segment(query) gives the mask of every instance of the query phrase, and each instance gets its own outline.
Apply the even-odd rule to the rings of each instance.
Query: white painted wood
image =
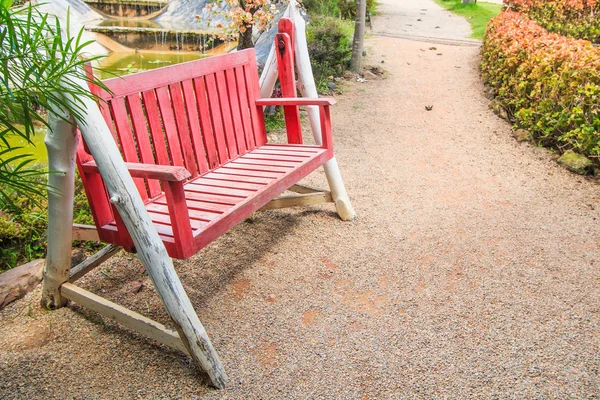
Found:
[[[295,0],[291,0],[289,8],[290,16],[294,22],[295,28],[295,60],[298,77],[298,88],[303,97],[312,98],[318,98],[318,94],[310,61],[306,37],[305,23],[304,19],[300,14],[298,6]],[[352,206],[343,181],[336,158],[334,157],[324,165],[325,173],[338,214],[342,220],[351,220],[355,218],[356,214]],[[319,112],[317,107],[312,106],[307,108],[308,116],[315,141],[319,146],[322,142],[321,129]]]
[[[73,224],[72,231],[72,240],[90,241],[94,241],[98,242],[100,241],[96,226],[80,224]]]
[[[105,247],[96,253],[79,264],[71,268],[69,282],[73,283],[74,282],[107,260],[122,249],[120,246],[112,245],[112,244]]]
[[[330,192],[319,192],[315,193],[310,193],[282,196],[276,198],[272,200],[260,209],[261,211],[292,207],[315,205],[329,202],[333,202],[332,197]]]
[[[63,110],[58,108],[49,111],[48,129],[45,138],[45,143],[48,154],[48,170],[54,172],[48,175],[48,184],[50,188],[48,192],[48,239],[47,260],[44,270],[43,287],[41,305],[46,308],[55,309],[62,307],[67,301],[60,295],[60,286],[69,279],[69,273],[71,258],[74,186],[75,161],[78,139],[74,122]]]
[[[159,342],[174,349],[179,350],[187,354],[187,349],[181,340],[177,332],[169,329],[163,325],[144,316],[94,294],[71,283],[66,283],[61,286],[61,294],[66,298],[115,321],[143,335]]]
[[[119,213],[137,249],[139,258],[144,265],[177,329],[179,334],[194,362],[208,377],[208,383],[218,388],[226,387],[227,376],[216,352],[190,301],[177,275],[172,262],[145,208],[142,200],[121,156],[114,140],[95,102],[91,99],[79,99],[79,102],[67,97],[66,100],[73,104],[79,104],[86,117],[76,120],[81,132],[96,162],[111,197],[111,201]],[[72,78],[64,82],[65,85],[77,85],[87,89],[87,83],[80,79]],[[72,224],[69,224],[69,236]]]

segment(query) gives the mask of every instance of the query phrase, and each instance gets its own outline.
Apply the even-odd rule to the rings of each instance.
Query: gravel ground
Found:
[[[558,166],[550,152],[513,140],[509,125],[491,114],[477,72],[478,48],[427,44],[388,37],[373,37],[366,44],[371,64],[380,63],[388,70],[388,79],[348,84],[333,111],[335,150],[359,219],[349,223],[338,220],[331,205],[260,213],[252,221],[241,224],[186,262],[175,262],[180,276],[230,375],[229,388],[219,392],[201,385],[187,357],[163,347],[75,305],[53,312],[39,310],[39,289],[0,312],[0,398],[57,399],[167,398],[248,399],[287,398],[355,399],[402,398],[600,398],[600,279],[598,210],[600,206],[597,183],[570,173]],[[136,258],[122,254],[81,280],[82,286],[167,324],[169,319]],[[309,178],[308,184],[325,184],[320,171]],[[144,282],[142,291],[134,294],[135,283]]]
[[[431,0],[381,0],[377,8],[380,15],[375,18],[373,25],[373,33],[380,35],[387,35],[399,37],[414,37],[463,40],[471,35],[472,31],[468,22],[462,17],[454,14],[438,5]]]

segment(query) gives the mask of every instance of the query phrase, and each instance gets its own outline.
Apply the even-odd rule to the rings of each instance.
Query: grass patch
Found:
[[[487,23],[501,12],[502,6],[498,4],[482,2],[478,2],[475,4],[462,4],[461,0],[435,0],[436,3],[454,13],[461,16],[465,17],[471,26],[473,32],[471,37],[477,39],[483,39]]]

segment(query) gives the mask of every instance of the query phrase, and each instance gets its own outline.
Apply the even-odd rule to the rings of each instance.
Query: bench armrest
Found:
[[[130,174],[134,178],[156,179],[161,181],[174,182],[182,182],[191,176],[191,173],[181,166],[169,166],[149,164],[126,162],[125,164]],[[83,170],[86,172],[98,172],[98,167],[94,161],[90,161],[82,165]]]
[[[336,104],[336,100],[331,98],[260,98],[256,100],[256,105],[261,106],[330,106]]]

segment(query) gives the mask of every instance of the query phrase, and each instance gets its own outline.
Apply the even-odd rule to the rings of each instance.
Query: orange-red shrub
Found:
[[[517,12],[505,11],[489,23],[483,43],[481,69],[484,80],[495,89],[497,99],[507,110],[517,126],[528,129],[541,143],[565,149],[571,148],[581,153],[598,158],[600,154],[600,50],[587,41],[568,38],[554,33],[550,33],[526,16]]]
[[[527,15],[549,31],[581,39],[586,39],[596,43],[600,43],[600,1],[596,0],[505,0],[505,5],[511,10],[521,12]]]

